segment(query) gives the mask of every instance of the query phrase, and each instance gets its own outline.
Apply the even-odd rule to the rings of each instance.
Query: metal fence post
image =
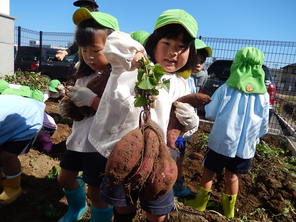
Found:
[[[42,41],[43,33],[41,30],[39,33],[39,51],[40,49],[39,58],[39,70],[41,68],[42,62]]]
[[[22,27],[18,26],[18,38],[17,47],[18,51],[21,45],[21,28]]]

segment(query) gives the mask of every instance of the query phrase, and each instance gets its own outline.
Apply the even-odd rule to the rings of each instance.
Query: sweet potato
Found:
[[[167,144],[170,148],[175,149],[176,149],[176,147],[175,143],[181,132],[183,128],[183,127],[179,122],[176,116],[175,112],[175,108],[176,107],[172,106],[170,114],[170,117],[167,132]]]
[[[68,96],[64,96],[62,100],[60,101],[59,106],[59,112],[62,116],[70,118],[73,120],[78,121],[80,121],[86,117],[89,117],[94,115],[96,111],[91,107],[84,106],[80,107],[76,106],[70,99]]]
[[[144,137],[142,132],[140,128],[136,128],[121,138],[121,140],[116,144],[111,153],[108,159],[106,166],[105,172],[108,177],[112,183],[116,184],[123,183],[127,175],[129,175],[133,169],[138,163],[143,153],[144,147]]]
[[[151,200],[156,199],[170,191],[175,183],[177,178],[177,167],[176,163],[172,158],[168,150],[168,147],[163,143],[161,143],[159,150],[159,156],[157,161],[154,166],[153,171],[150,175],[146,184],[143,189],[143,194],[146,199]]]
[[[177,101],[185,103],[188,103],[192,106],[196,108],[199,107],[203,106],[209,103],[211,99],[210,96],[207,95],[202,93],[197,93],[193,94],[189,94],[185,96],[179,98]]]
[[[134,174],[127,179],[130,184],[131,184],[131,188],[134,189],[141,188],[144,184],[148,178],[153,168],[154,162],[158,156],[159,152],[159,147],[160,143],[159,138],[156,133],[152,128],[148,127],[144,130],[144,138],[145,144],[143,156],[142,160],[140,160],[140,162],[139,166]]]

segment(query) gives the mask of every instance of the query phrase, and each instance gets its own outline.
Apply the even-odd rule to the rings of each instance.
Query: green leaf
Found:
[[[147,90],[152,89],[156,86],[154,85],[150,82],[150,80],[148,76],[144,77],[144,75],[142,79],[137,85],[140,89]]]
[[[142,96],[136,96],[136,98],[134,102],[134,106],[136,107],[140,107],[148,104],[149,101],[145,98]]]
[[[164,88],[168,93],[170,86],[170,81],[169,80],[165,80],[161,83],[161,87]]]

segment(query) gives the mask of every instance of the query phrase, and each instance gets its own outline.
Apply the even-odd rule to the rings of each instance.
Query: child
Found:
[[[208,76],[207,70],[203,69],[205,68],[203,67],[207,57],[211,57],[212,55],[212,49],[208,46],[201,40],[200,39],[196,39],[195,41],[195,45],[197,54],[197,58],[196,65],[191,75],[191,76],[194,80],[195,85],[196,89],[196,92],[199,92],[200,90],[205,84],[207,80]]]
[[[97,149],[99,153],[107,158],[110,154],[114,146],[124,135],[138,126],[141,109],[134,107],[134,98],[135,94],[134,89],[137,78],[137,60],[141,58],[145,53],[142,45],[131,38],[128,34],[119,32],[114,32],[107,37],[104,52],[112,67],[112,71],[91,127],[88,138],[91,144]],[[180,97],[189,93],[189,88],[186,80],[175,75],[176,71],[193,68],[195,55],[194,42],[197,32],[197,24],[194,18],[189,14],[182,10],[167,10],[160,15],[156,22],[153,34],[149,36],[145,44],[149,56],[154,63],[159,63],[167,74],[163,78],[170,80],[170,88],[168,93],[165,89],[161,89],[156,101],[154,109],[151,109],[151,118],[158,124],[164,135],[166,134],[172,103]],[[104,200],[115,207],[114,212],[114,221],[124,221],[128,222],[132,220],[136,213],[136,206],[129,202],[125,192],[121,185],[110,185],[106,176],[101,187],[101,195]],[[146,211],[147,221],[166,221],[170,212],[174,209],[173,196],[172,190],[167,193],[156,200],[150,201],[144,199],[139,189],[131,194],[135,202],[139,197],[142,208]]]
[[[62,98],[65,94],[65,88],[63,84],[58,80],[56,79],[54,79],[49,82],[49,84],[48,89],[44,92],[45,100],[50,99],[58,99]]]
[[[208,75],[206,70],[203,69],[204,62],[206,61],[206,57],[212,56],[212,49],[205,44],[202,40],[196,38],[195,42],[196,54],[197,52],[196,60],[196,64],[190,77],[186,76],[182,73],[180,73],[184,78],[188,78],[188,82],[192,93],[198,93],[201,88],[203,87],[207,80]],[[178,153],[176,154],[178,169],[178,177],[176,182],[174,186],[174,192],[175,196],[183,198],[189,197],[194,194],[188,189],[183,186],[184,180],[182,170],[183,172],[183,163],[186,146],[186,142],[191,138],[182,137],[178,137],[176,142],[176,146],[178,149]],[[187,104],[179,104],[179,108],[186,109]],[[188,114],[189,112],[187,109],[185,112]]]
[[[17,156],[28,152],[43,124],[43,118],[45,106],[39,94],[31,91],[29,87],[24,87],[17,89],[16,88],[12,89],[3,81],[1,81],[0,86],[1,95],[0,96],[0,114],[0,162],[1,167],[0,176],[0,185],[3,189],[0,195],[0,205],[6,205],[11,203],[17,199],[22,193],[21,184],[21,163]]]
[[[210,196],[213,179],[215,173],[221,173],[225,167],[225,193],[222,194],[222,203],[225,217],[234,218],[234,209],[239,187],[238,174],[247,174],[251,164],[251,160],[255,154],[256,146],[260,137],[267,133],[268,127],[269,105],[269,96],[267,92],[264,79],[265,74],[262,68],[264,57],[263,53],[258,49],[251,47],[245,47],[238,51],[235,56],[231,69],[231,73],[226,83],[219,87],[212,96],[212,102],[205,106],[206,118],[215,121],[208,140],[208,150],[203,162],[204,170],[201,180],[201,186],[197,188],[197,193],[195,199],[185,202],[185,204],[192,206],[201,211],[205,210]]]
[[[61,162],[61,171],[58,177],[58,181],[63,188],[69,205],[68,210],[64,216],[58,221],[77,221],[86,212],[87,208],[84,182],[88,184],[88,188],[87,195],[91,201],[92,206],[91,211],[91,222],[99,221],[106,222],[110,222],[113,214],[112,208],[108,208],[108,205],[100,200],[99,193],[99,188],[104,172],[107,159],[104,157],[88,142],[87,137],[91,124],[94,120],[93,116],[86,117],[80,121],[73,121],[72,132],[68,138],[66,143],[67,147]],[[82,55],[79,68],[76,74],[77,79],[74,87],[70,89],[69,96],[74,101],[80,106],[89,106],[94,105],[94,98],[98,98],[96,93],[86,87],[90,84],[100,83],[100,81],[108,79],[110,71],[110,67],[103,53],[105,41],[108,35],[118,28],[117,20],[112,16],[108,14],[100,12],[91,12],[84,8],[77,9],[73,16],[73,20],[77,27],[75,35],[75,39],[80,48]],[[83,181],[77,178],[79,171],[83,171]],[[77,97],[77,88],[80,94]],[[97,91],[101,90],[99,87]]]

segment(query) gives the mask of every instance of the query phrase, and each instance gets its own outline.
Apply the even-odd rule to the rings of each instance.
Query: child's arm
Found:
[[[145,55],[145,50],[143,46],[138,42],[132,39],[129,34],[121,32],[117,32],[115,31],[107,37],[107,38],[104,50],[104,54],[111,65],[112,67],[112,73],[119,74],[123,73],[122,72],[134,70],[136,68],[137,68],[135,62],[141,58],[144,53]]]
[[[261,137],[267,133],[268,132],[269,118],[269,95],[267,92],[264,96],[265,99],[264,100],[265,106],[264,104],[263,117],[262,123],[260,128],[259,137]]]

